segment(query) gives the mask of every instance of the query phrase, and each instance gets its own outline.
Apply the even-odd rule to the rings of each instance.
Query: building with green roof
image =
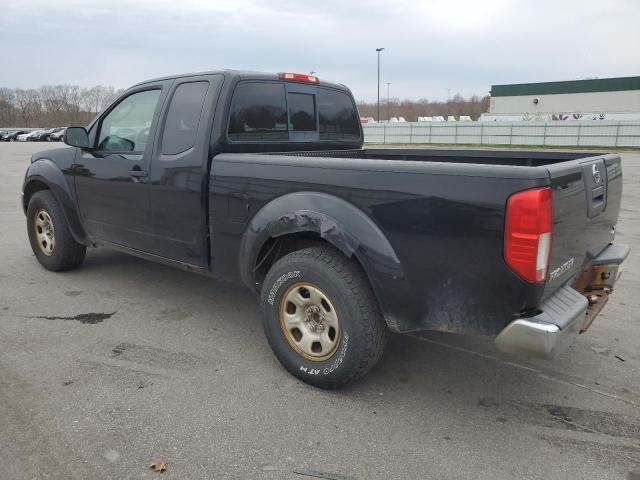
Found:
[[[482,120],[547,120],[612,119],[640,119],[640,76],[633,77],[601,78],[565,81],[515,84],[492,85],[490,107],[489,113]]]

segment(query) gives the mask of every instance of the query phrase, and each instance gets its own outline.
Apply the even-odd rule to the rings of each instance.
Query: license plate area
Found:
[[[619,275],[619,264],[612,264],[608,265],[595,265],[584,271],[572,284],[572,288],[586,297],[589,303],[582,326],[579,333],[584,333],[588,329],[609,299],[609,295],[613,292],[613,287]]]

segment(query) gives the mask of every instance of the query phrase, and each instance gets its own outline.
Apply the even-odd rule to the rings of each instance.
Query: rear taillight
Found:
[[[287,80],[303,82],[308,83],[319,84],[319,78],[313,75],[301,74],[297,73],[279,72],[278,77],[283,80]]]
[[[526,190],[512,195],[507,202],[504,247],[504,258],[509,267],[528,282],[543,282],[547,275],[551,245],[552,225],[553,217],[551,188],[545,187]]]

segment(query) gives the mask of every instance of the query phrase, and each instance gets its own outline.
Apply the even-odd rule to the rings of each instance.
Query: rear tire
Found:
[[[77,268],[83,262],[86,252],[86,246],[75,241],[69,229],[66,219],[58,202],[49,190],[43,190],[35,193],[29,202],[27,213],[27,226],[30,243],[34,254],[42,266],[51,271],[64,271]]]
[[[358,265],[330,246],[315,246],[288,254],[280,259],[271,267],[264,281],[261,296],[261,311],[264,330],[270,345],[277,358],[290,373],[308,384],[325,389],[335,389],[346,385],[365,375],[379,360],[384,350],[388,335],[387,328],[368,280]]]

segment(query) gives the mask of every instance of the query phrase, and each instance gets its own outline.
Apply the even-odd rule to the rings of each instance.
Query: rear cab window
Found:
[[[357,141],[361,139],[361,129],[357,111],[350,95],[342,91],[326,87],[288,82],[245,80],[237,85],[233,94],[229,116],[228,137],[231,142],[288,142]]]
[[[234,91],[230,114],[228,132],[229,139],[235,141],[288,141],[288,133],[285,89],[283,83],[253,82],[241,82]]]
[[[318,88],[319,131],[320,140],[356,140],[360,138],[360,124],[358,115],[349,96],[343,92],[333,90]]]

